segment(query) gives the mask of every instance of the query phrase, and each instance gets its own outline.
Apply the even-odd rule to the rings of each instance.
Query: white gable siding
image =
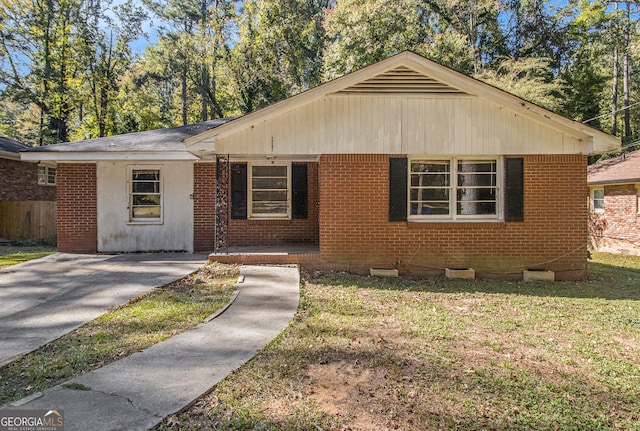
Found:
[[[513,154],[579,154],[586,146],[574,137],[491,102],[474,97],[399,97],[330,95],[279,114],[237,131],[217,137],[215,147],[217,154],[269,155],[346,154],[412,154],[453,155],[485,154],[490,155]]]

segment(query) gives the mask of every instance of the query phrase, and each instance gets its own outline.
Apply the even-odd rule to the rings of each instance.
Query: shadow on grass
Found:
[[[472,293],[477,292],[493,294],[510,294],[541,297],[558,297],[615,300],[640,300],[640,270],[599,263],[591,262],[588,265],[588,279],[579,281],[535,282],[490,280],[478,279],[471,280],[455,279],[447,279],[443,277],[427,277],[421,278],[413,277],[387,278],[355,275],[343,272],[317,272],[307,274],[310,282],[321,285],[351,287],[361,289],[392,290],[403,291],[455,293]]]

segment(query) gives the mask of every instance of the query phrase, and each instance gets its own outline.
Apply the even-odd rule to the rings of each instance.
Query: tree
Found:
[[[131,0],[116,6],[112,10],[114,17],[110,17],[100,0],[88,0],[91,15],[87,17],[87,24],[85,28],[86,48],[85,55],[88,73],[85,78],[91,101],[89,105],[95,124],[91,129],[95,129],[87,137],[96,135],[100,137],[119,132],[115,100],[118,91],[119,81],[123,75],[131,65],[132,55],[130,44],[142,34],[141,25],[146,16],[142,9],[134,5]],[[85,123],[81,118],[81,123]]]
[[[229,112],[228,107],[222,105],[218,99],[219,89],[217,76],[220,63],[225,63],[228,50],[227,43],[234,13],[233,3],[226,0],[169,0],[163,1],[145,0],[145,3],[161,21],[159,43],[163,44],[164,59],[176,65],[178,69],[181,97],[181,114],[182,124],[187,124],[195,116],[193,102],[196,97],[200,100],[196,119],[202,121],[215,117],[222,117]]]
[[[483,81],[509,92],[531,102],[553,111],[559,110],[564,99],[564,86],[562,82],[550,76],[549,71],[550,60],[537,58],[522,58],[518,59],[504,59],[496,70],[488,70],[475,76]]]
[[[394,2],[383,0],[344,0],[338,2],[336,6],[325,13],[324,25],[328,40],[324,55],[324,76],[325,80],[340,76],[386,58],[390,55],[408,49],[416,49],[421,45],[424,39],[418,2],[414,0],[405,0]]]
[[[82,71],[82,62],[78,62],[84,42],[80,30],[83,24],[83,0],[44,0],[40,1],[18,0],[0,0],[0,59],[2,63],[0,75],[0,82],[3,86],[2,95],[22,105],[31,105],[37,107],[39,114],[37,145],[64,141],[68,139],[71,115],[78,101]]]
[[[235,79],[242,112],[248,112],[317,85],[321,82],[322,51],[325,39],[322,24],[323,11],[328,5],[328,0],[244,0],[238,23],[239,38],[231,53],[229,67]]]

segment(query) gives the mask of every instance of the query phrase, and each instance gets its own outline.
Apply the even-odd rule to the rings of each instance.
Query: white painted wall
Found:
[[[380,96],[330,95],[281,113],[265,121],[260,121],[235,133],[217,137],[215,147],[218,154],[245,154],[250,155],[279,154],[368,154],[483,155],[527,154],[580,154],[586,146],[575,137],[492,102],[476,97]]]
[[[98,252],[173,251],[182,251],[193,252],[193,201],[191,197],[193,193],[193,162],[186,161],[154,162],[97,162],[97,173]],[[129,222],[129,166],[140,168],[158,166],[161,170],[163,218],[161,223],[142,224]]]

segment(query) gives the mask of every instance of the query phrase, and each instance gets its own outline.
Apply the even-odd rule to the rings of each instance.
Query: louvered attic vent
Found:
[[[339,91],[338,94],[392,94],[441,95],[466,95],[466,93],[439,81],[417,72],[407,67],[399,67]]]

